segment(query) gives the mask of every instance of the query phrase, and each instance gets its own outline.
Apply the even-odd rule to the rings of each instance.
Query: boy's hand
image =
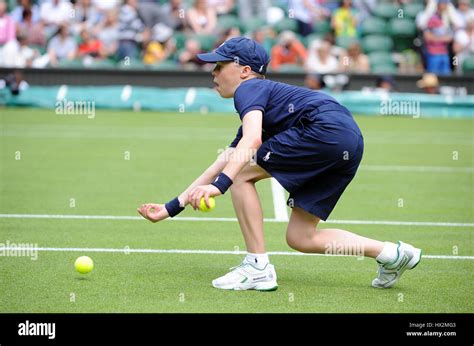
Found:
[[[165,219],[169,217],[169,216],[168,212],[163,204],[159,204],[147,203],[149,204],[144,204],[139,208],[137,209],[138,213],[148,220],[154,223]]]
[[[194,209],[194,210],[198,210],[199,208],[201,198],[204,197],[206,205],[209,207],[210,206],[209,201],[209,197],[212,197],[217,196],[222,194],[220,190],[215,186],[211,184],[207,184],[209,185],[204,185],[198,186],[192,190],[190,192],[188,196],[188,200]]]

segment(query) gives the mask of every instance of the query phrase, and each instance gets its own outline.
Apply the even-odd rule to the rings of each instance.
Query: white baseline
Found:
[[[325,223],[336,224],[348,224],[371,225],[407,226],[422,226],[445,227],[474,227],[474,223],[443,222],[417,221],[400,221],[378,220],[329,220]],[[0,214],[0,219],[5,219],[9,218],[18,219],[70,219],[93,220],[139,220],[144,221],[145,219],[140,216],[125,216],[103,215],[89,215],[55,214]],[[192,217],[176,217],[174,218],[167,219],[167,221],[190,221],[194,222],[198,221],[205,222],[238,222],[237,218],[228,218]],[[263,222],[283,223],[288,221],[278,219],[270,219],[266,218]]]
[[[245,251],[208,250],[190,249],[131,249],[127,247],[121,248],[67,248],[45,247],[34,247],[29,250],[51,252],[92,252],[115,253],[122,253],[126,254],[135,253],[169,254],[200,254],[223,255],[246,255]],[[358,257],[356,256],[338,255],[294,252],[286,251],[277,251],[275,252],[268,252],[268,255],[287,256],[325,256],[348,257]],[[422,259],[463,260],[474,260],[474,256],[437,255],[423,255]],[[19,250],[21,249],[15,246],[14,250]],[[5,250],[10,250],[10,248],[6,246]]]

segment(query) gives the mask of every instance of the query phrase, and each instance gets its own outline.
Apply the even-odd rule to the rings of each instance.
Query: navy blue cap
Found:
[[[209,63],[213,63],[221,61],[234,61],[239,64],[244,66],[246,65],[250,66],[253,71],[261,74],[265,74],[270,59],[264,48],[254,40],[243,37],[235,37],[226,41],[214,51],[210,53],[197,54],[198,59]]]

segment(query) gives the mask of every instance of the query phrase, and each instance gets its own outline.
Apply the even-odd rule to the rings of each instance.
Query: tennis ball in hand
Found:
[[[207,206],[205,200],[203,196],[200,201],[199,210],[204,212],[208,212],[213,210],[215,207],[215,200],[213,197],[209,197],[209,199],[208,199],[210,207]]]
[[[77,258],[75,262],[75,267],[76,271],[82,274],[86,274],[92,271],[94,266],[91,258],[87,256],[82,256],[78,258]]]

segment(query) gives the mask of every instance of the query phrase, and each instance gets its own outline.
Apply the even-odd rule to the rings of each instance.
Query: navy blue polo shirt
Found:
[[[250,111],[255,110],[260,110],[263,112],[262,135],[262,142],[269,138],[296,125],[302,116],[309,114],[321,105],[329,103],[339,104],[336,100],[329,95],[306,88],[286,84],[264,79],[253,78],[240,84],[234,95],[234,106],[241,119]],[[240,127],[235,138],[229,147],[236,147],[242,136],[242,127]]]

